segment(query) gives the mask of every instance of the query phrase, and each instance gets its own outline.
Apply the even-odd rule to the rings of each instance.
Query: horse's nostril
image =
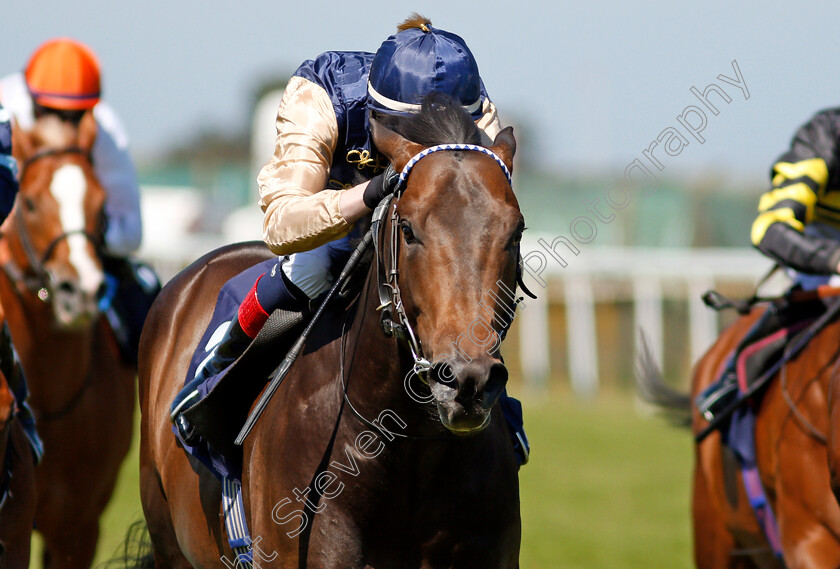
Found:
[[[61,293],[69,295],[75,294],[77,290],[76,286],[73,282],[69,281],[61,281],[58,285],[57,289]]]
[[[457,386],[456,381],[456,370],[451,364],[445,361],[444,361],[433,364],[432,369],[432,375],[435,381],[448,387],[454,388]]]
[[[508,371],[505,365],[501,363],[496,363],[491,366],[488,378],[484,390],[484,394],[485,398],[494,398],[498,396],[504,388],[508,379]]]

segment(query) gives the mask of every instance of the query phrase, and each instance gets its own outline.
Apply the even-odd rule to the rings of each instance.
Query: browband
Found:
[[[508,184],[512,185],[512,178],[509,170],[502,159],[496,154],[486,147],[470,144],[454,143],[452,144],[443,144],[430,147],[423,150],[410,159],[401,172],[397,184],[395,192],[399,195],[405,184],[407,178],[410,172],[419,160],[430,154],[441,151],[452,151],[467,150],[480,152],[493,158],[502,169],[506,177]]]

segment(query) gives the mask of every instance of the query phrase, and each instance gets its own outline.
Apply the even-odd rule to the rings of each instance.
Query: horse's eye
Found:
[[[512,250],[514,249],[518,249],[521,243],[524,228],[518,228],[511,237],[509,244],[507,248]]]
[[[400,222],[400,228],[403,234],[406,244],[415,243],[417,240],[410,225],[407,221]]]

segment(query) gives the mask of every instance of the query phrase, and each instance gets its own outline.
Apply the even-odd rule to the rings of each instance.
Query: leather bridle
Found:
[[[29,267],[28,274],[21,270],[17,263],[12,259],[3,264],[2,268],[12,282],[22,285],[24,290],[34,293],[42,302],[47,302],[51,297],[55,279],[45,267],[46,262],[51,258],[57,246],[64,240],[73,235],[79,234],[85,236],[93,245],[98,252],[100,247],[99,240],[96,236],[82,228],[63,232],[49,243],[43,253],[39,255],[34,246],[32,238],[28,231],[24,217],[20,193],[14,208],[15,221],[14,225],[16,234],[23,250]],[[19,180],[23,180],[27,168],[33,163],[43,158],[69,154],[78,154],[89,157],[89,153],[80,147],[73,146],[57,149],[44,149],[27,158],[22,165]],[[23,292],[19,285],[18,290],[19,295]]]
[[[398,282],[399,224],[400,219],[397,210],[397,204],[405,189],[409,174],[418,161],[430,154],[442,151],[478,151],[493,158],[502,169],[509,184],[512,184],[511,173],[500,157],[486,147],[469,144],[443,144],[427,148],[415,155],[402,169],[394,193],[383,199],[374,210],[371,229],[376,253],[378,293],[379,299],[380,325],[387,337],[393,336],[407,344],[413,360],[413,370],[425,383],[427,374],[434,365],[423,354],[422,346],[405,311]],[[387,251],[383,251],[384,244],[380,235],[382,222],[390,209],[390,219],[389,246]],[[534,297],[521,282],[521,270],[517,266],[517,283],[527,295]],[[512,319],[500,333],[502,338],[512,323]],[[384,261],[386,253],[390,262],[387,268]],[[512,310],[523,298],[519,298],[513,303]]]

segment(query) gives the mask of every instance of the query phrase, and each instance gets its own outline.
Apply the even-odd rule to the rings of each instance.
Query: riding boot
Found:
[[[104,314],[117,340],[124,361],[131,365],[136,365],[140,334],[148,312],[161,287],[158,277],[150,266],[135,259],[103,255],[102,260],[106,284],[106,292],[99,304],[100,311]]]
[[[520,467],[529,461],[530,447],[527,437],[524,430],[524,423],[521,403],[516,399],[509,396],[504,389],[499,399],[500,406],[509,428],[517,461]]]
[[[279,268],[282,261],[278,263],[274,270],[259,277],[239,307],[237,314],[232,320],[223,337],[197,370],[195,375],[176,396],[171,406],[170,419],[175,425],[184,444],[193,445],[198,441],[198,434],[182,412],[199,402],[201,396],[198,388],[208,379],[224,371],[245,351],[264,325],[270,313],[277,309],[293,311],[302,311],[309,308],[308,298],[290,282]]]
[[[237,316],[230,323],[226,332],[214,350],[212,355],[197,372],[194,378],[185,385],[175,398],[171,407],[170,418],[176,426],[183,441],[189,445],[194,445],[197,440],[197,434],[183,415],[184,411],[199,401],[200,395],[198,388],[209,378],[221,372],[232,364],[245,350],[251,344],[252,339],[243,329]]]

